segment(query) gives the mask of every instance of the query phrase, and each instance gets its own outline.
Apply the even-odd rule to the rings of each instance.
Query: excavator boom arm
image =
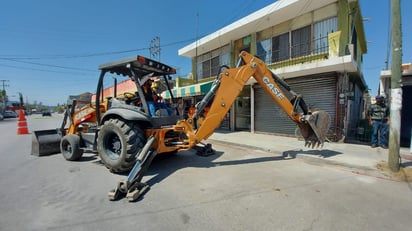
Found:
[[[309,112],[306,105],[301,97],[295,93],[281,80],[271,72],[263,61],[246,52],[240,53],[241,63],[235,68],[226,69],[221,72],[208,95],[204,96],[206,100],[213,100],[209,110],[208,113],[195,133],[196,138],[199,142],[209,137],[219,125],[241,91],[251,77],[253,77],[271,97],[282,110],[287,114],[289,118],[297,124],[301,131],[302,136],[305,138],[307,144],[312,146],[317,145],[322,145],[326,138],[326,133],[329,127],[330,121],[328,112],[320,111],[313,113]],[[207,102],[201,102],[197,107],[195,114],[202,109]],[[289,91],[289,95],[292,95],[291,100],[281,88],[281,86]],[[304,113],[298,113],[297,108],[299,105]],[[211,95],[214,95],[213,99]]]

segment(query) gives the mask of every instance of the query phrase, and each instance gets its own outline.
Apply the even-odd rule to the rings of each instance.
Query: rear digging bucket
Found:
[[[308,118],[306,120],[307,123],[303,124],[298,124],[299,128],[300,128],[301,134],[305,140],[305,146],[314,147],[322,147],[324,143],[327,139],[326,135],[329,129],[330,125],[330,116],[327,112],[323,111],[316,111],[309,115],[308,114]]]
[[[31,154],[37,156],[41,156],[53,154],[60,153],[60,144],[61,136],[58,134],[57,129],[53,129],[49,130],[42,130],[34,131],[32,135],[32,147]]]

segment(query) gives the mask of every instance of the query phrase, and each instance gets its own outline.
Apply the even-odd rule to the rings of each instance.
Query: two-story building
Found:
[[[315,1],[299,0],[284,0],[275,2],[180,49],[178,54],[192,59],[193,79],[192,84],[200,87],[207,84],[216,77],[219,67],[225,65],[234,67],[240,52],[245,50],[259,57],[266,62],[272,71],[286,81],[295,92],[302,94],[305,101],[312,108],[324,110],[330,113],[332,124],[331,133],[335,134],[337,141],[343,137],[356,137],[364,106],[363,96],[367,88],[361,71],[362,57],[367,51],[363,22],[360,6],[358,0],[319,0]],[[255,81],[251,79],[235,102],[230,111],[229,122],[231,130],[249,130],[253,132],[294,135],[296,127]],[[185,96],[184,92],[194,86],[187,86],[174,89],[178,96]],[[199,90],[197,94],[205,94]],[[197,92],[186,95],[192,96]]]

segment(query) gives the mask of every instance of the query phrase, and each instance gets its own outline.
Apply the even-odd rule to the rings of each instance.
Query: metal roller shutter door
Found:
[[[302,95],[307,105],[311,108],[320,109],[326,111],[330,114],[332,122],[335,115],[336,89],[336,73],[330,73],[322,76],[317,75],[312,77],[308,76],[285,80],[295,92]],[[255,85],[255,131],[260,132],[281,134],[290,135],[294,135],[296,126],[263,89],[259,85]]]

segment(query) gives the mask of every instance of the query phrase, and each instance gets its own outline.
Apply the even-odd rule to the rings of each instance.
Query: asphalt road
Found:
[[[0,230],[226,230],[405,230],[409,230],[412,225],[412,186],[406,183],[393,181],[361,175],[326,165],[319,166],[306,163],[300,159],[286,159],[273,153],[215,143],[216,154],[208,157],[199,157],[192,151],[181,152],[176,155],[158,155],[143,180],[151,185],[150,191],[138,202],[130,203],[126,200],[109,201],[107,194],[116,184],[127,176],[110,173],[100,162],[98,157],[92,154],[87,154],[78,162],[68,162],[59,154],[42,157],[30,156],[31,144],[31,135],[17,135],[17,119],[6,119],[0,123]],[[30,131],[58,127],[62,116],[43,117],[37,115],[27,117]]]

